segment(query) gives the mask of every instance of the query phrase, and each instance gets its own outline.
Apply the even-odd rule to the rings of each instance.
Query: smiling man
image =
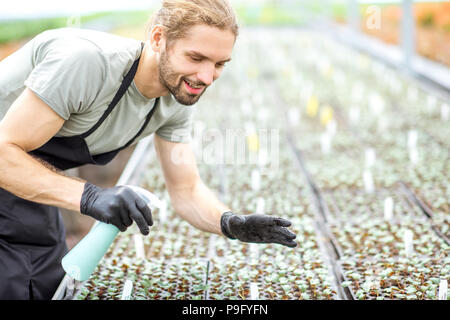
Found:
[[[291,222],[274,216],[257,214],[245,215],[234,214],[225,204],[220,202],[201,180],[190,144],[191,121],[194,104],[214,81],[218,79],[225,65],[230,59],[238,31],[235,15],[227,0],[163,0],[161,9],[152,16],[146,42],[142,42],[96,31],[65,28],[47,31],[37,36],[17,52],[0,62],[0,299],[50,299],[64,275],[60,262],[66,251],[65,234],[58,207],[80,212],[102,222],[112,224],[124,232],[134,221],[145,236],[153,224],[152,214],[142,199],[129,188],[122,186],[104,189],[82,180],[65,176],[63,170],[89,164],[105,165],[122,149],[155,132],[154,142],[174,209],[180,216],[199,229],[245,242],[266,243],[277,243],[291,247],[296,246],[295,235],[288,230]],[[175,149],[186,157],[186,161],[176,163],[170,159]]]

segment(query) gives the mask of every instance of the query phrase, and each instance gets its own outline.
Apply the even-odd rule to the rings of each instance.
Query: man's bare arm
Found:
[[[36,202],[60,207],[76,211],[80,211],[80,201],[84,186],[84,182],[55,172],[27,153],[42,146],[57,133],[64,123],[64,119],[62,118],[30,90],[26,88],[16,100],[0,122],[0,187],[24,199]]]
[[[212,233],[221,234],[220,221],[222,213],[230,210],[227,206],[217,199],[215,195],[202,181],[199,175],[194,155],[190,145],[185,143],[175,143],[164,140],[155,134],[155,147],[161,165],[172,204],[177,214],[197,228]]]
[[[155,135],[155,145],[164,174],[166,183],[175,211],[192,225],[202,230],[223,235],[231,239],[237,239],[244,242],[263,243],[277,243],[294,248],[297,244],[294,240],[296,235],[287,229],[292,223],[280,217],[260,214],[240,215],[234,213],[220,201],[216,197],[204,184],[200,179],[193,152],[189,144],[167,142]]]

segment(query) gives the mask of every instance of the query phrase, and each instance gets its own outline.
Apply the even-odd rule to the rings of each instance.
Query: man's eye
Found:
[[[200,62],[202,59],[201,58],[191,57],[191,61],[192,60],[196,62]]]
[[[216,67],[221,68],[223,68],[225,65],[225,63],[218,63],[217,62]]]

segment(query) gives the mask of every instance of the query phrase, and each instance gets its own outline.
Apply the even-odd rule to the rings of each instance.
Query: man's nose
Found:
[[[207,86],[211,85],[214,80],[215,76],[215,70],[214,66],[211,67],[210,65],[206,65],[202,67],[202,68],[197,74],[197,76],[198,80],[202,82]]]

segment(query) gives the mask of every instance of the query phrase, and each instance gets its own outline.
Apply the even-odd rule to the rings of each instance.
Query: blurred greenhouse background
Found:
[[[283,168],[277,174],[303,193],[303,187],[287,173],[299,169],[291,164],[291,148],[302,160],[302,171],[320,203],[328,203],[329,207],[316,209],[329,217],[340,208],[343,215],[348,209],[346,205],[339,206],[343,200],[355,207],[369,206],[365,213],[379,210],[386,220],[386,200],[395,201],[394,210],[406,215],[426,212],[429,219],[435,214],[436,220],[419,230],[408,222],[406,227],[414,229],[414,236],[426,233],[437,245],[420,253],[443,259],[447,274],[443,278],[448,279],[449,200],[450,100],[450,1],[262,0],[231,0],[243,31],[242,42],[238,39],[234,54],[241,57],[231,62],[243,67],[226,69],[220,86],[212,86],[208,101],[221,101],[237,93],[242,99],[236,102],[236,123],[252,121],[259,126],[284,128],[289,122],[291,142],[280,142]],[[124,2],[78,0],[74,2],[50,0],[29,1],[17,0],[0,4],[0,61],[12,53],[33,37],[44,30],[65,27],[94,29],[143,40],[147,22],[153,10],[159,6],[160,0],[131,0]],[[337,279],[332,287],[340,289],[335,292],[326,286],[327,298],[375,298],[375,294],[368,289],[364,294],[357,284],[350,295],[345,287],[354,285],[345,270],[356,270],[350,262],[359,259],[363,253],[346,248],[339,229],[321,222],[324,234],[332,235],[340,266],[333,272],[346,274],[345,281]],[[115,186],[134,149],[130,147],[121,152],[117,158],[104,167],[85,166],[68,172],[104,187]],[[72,247],[88,232],[94,220],[84,216],[63,211],[67,232],[68,247]],[[231,115],[209,114],[204,110],[199,115],[199,121],[225,123]],[[161,176],[151,171],[153,188],[164,190]],[[271,89],[278,85],[281,102],[268,90],[259,94],[257,84]],[[422,295],[413,293],[416,298],[436,298],[438,293],[427,287]],[[216,171],[202,167],[209,182],[217,183]],[[299,203],[309,222],[313,204]],[[246,201],[228,196],[229,204],[235,201],[243,207]],[[367,230],[386,230],[374,222]],[[265,41],[272,41],[273,50],[264,50]],[[348,265],[339,260],[347,255],[352,256]],[[375,195],[365,196],[371,189],[381,190]],[[267,201],[279,201],[270,198],[277,190],[267,194]],[[264,123],[269,115],[276,124]],[[242,70],[243,85],[238,81]],[[285,109],[276,110],[279,102]],[[245,187],[250,186],[232,176]],[[258,206],[254,202],[246,211]],[[386,297],[394,298],[390,290]],[[440,280],[437,274],[433,283]]]

